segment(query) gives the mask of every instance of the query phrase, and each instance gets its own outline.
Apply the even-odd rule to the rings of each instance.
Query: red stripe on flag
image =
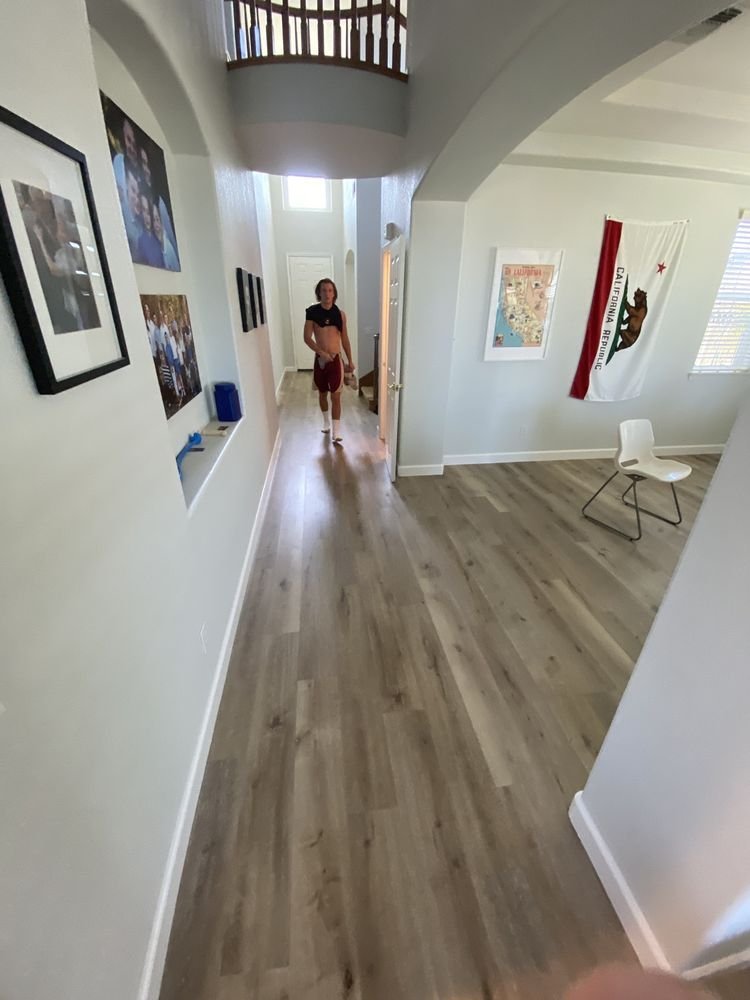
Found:
[[[578,366],[569,395],[574,398],[585,399],[589,388],[590,376],[600,342],[603,320],[612,285],[616,258],[621,238],[622,222],[614,220],[606,220],[595,286],[584,340]]]

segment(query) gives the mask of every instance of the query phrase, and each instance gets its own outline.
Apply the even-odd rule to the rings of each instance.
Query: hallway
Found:
[[[162,1000],[488,1000],[544,1000],[558,996],[579,971],[601,960],[633,957],[630,948],[567,818],[567,808],[586,779],[716,465],[714,457],[689,459],[695,471],[681,492],[686,523],[679,530],[651,521],[636,547],[582,520],[579,506],[605,474],[608,461],[449,468],[443,478],[387,482],[374,417],[348,391],[345,398],[343,450],[322,437],[308,375],[298,374],[285,382],[280,459],[226,684],[183,878],[161,995]],[[747,978],[737,975],[721,994],[728,1000],[747,994]]]

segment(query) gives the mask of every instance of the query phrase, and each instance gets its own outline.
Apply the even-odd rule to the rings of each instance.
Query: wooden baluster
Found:
[[[305,57],[309,55],[309,25],[307,9],[307,0],[301,0],[301,54]]]
[[[387,0],[383,0],[381,7],[380,26],[381,35],[380,33],[379,57],[378,62],[381,67],[387,68],[388,64],[388,28],[390,13],[390,6]]]
[[[235,58],[238,59],[242,58],[241,35],[242,37],[241,24],[241,15],[240,0],[233,0],[233,15],[234,25],[235,45],[236,49],[235,54]]]
[[[401,72],[401,0],[394,0],[394,6],[395,10],[394,19],[394,33],[391,68],[397,72]]]
[[[252,4],[252,0],[243,0],[242,4],[243,10],[242,16],[243,24],[243,32],[245,37],[246,55],[249,58],[252,54],[252,41],[251,37],[252,33],[251,24]]]
[[[255,57],[259,56],[258,45],[258,21],[256,4],[255,0],[250,0],[245,4],[249,11],[249,44],[248,55]]]
[[[334,49],[333,53],[334,57],[339,58],[341,57],[341,23],[340,0],[334,0],[334,15],[333,20],[334,42]]]
[[[291,52],[290,43],[289,20],[289,0],[281,0],[282,6],[282,55],[289,55]]]
[[[274,47],[273,40],[274,34],[272,16],[272,5],[271,0],[258,0],[265,7],[266,13],[266,45],[267,49],[266,56],[274,56]]]
[[[365,61],[371,64],[374,64],[374,44],[373,21],[373,0],[367,0],[367,21],[366,36]]]
[[[322,58],[325,54],[324,47],[324,23],[322,6],[319,6],[316,12],[316,15],[318,19],[318,58]],[[319,4],[322,4],[322,0],[319,0]]]
[[[350,44],[350,58],[357,62],[361,62],[360,36],[359,21],[358,0],[352,0],[352,11],[350,28],[349,32]]]

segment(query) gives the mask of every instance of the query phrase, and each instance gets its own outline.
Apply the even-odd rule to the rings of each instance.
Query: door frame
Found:
[[[392,333],[389,324],[389,301],[391,259],[397,247],[405,262],[406,241],[402,233],[381,246],[381,329],[379,349],[379,405],[378,409],[379,423],[379,438],[385,442],[388,432],[388,361],[389,345]],[[403,355],[403,329],[405,276],[406,270],[404,263],[397,315],[396,334],[400,340],[400,348],[398,362],[398,376],[400,380]],[[396,439],[392,444],[394,459],[394,468],[398,468],[398,419],[397,422]],[[400,392],[395,406],[400,410]]]
[[[349,248],[344,251],[344,296],[347,307],[345,311],[347,319],[347,327],[352,353],[350,360],[354,366],[358,369],[358,310],[357,255],[355,249]],[[352,288],[349,287],[348,266],[348,259],[351,253],[353,265]]]
[[[334,253],[304,251],[302,252],[286,252],[286,259],[287,281],[287,295],[289,306],[290,327],[291,331],[293,356],[295,371],[306,371],[314,369],[314,363],[311,363],[309,369],[300,369],[297,365],[297,341],[295,337],[294,318],[294,306],[292,294],[292,279],[290,263],[292,258],[327,258],[331,264],[331,269],[328,275],[335,283],[336,280],[334,270]]]
[[[381,249],[380,321],[380,331],[378,361],[379,369],[377,376],[379,382],[378,389],[378,397],[380,404],[378,408],[378,433],[381,440],[385,441],[386,437],[388,416],[385,404],[387,400],[387,352],[389,336],[388,303],[389,299],[388,292],[390,284],[390,260],[389,245],[385,244]]]

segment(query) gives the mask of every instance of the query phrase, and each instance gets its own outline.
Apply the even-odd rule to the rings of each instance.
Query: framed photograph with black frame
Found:
[[[259,326],[258,315],[258,306],[257,301],[255,280],[253,275],[249,273],[247,275],[247,279],[249,294],[251,329],[255,329]]]
[[[12,112],[0,106],[0,143],[3,153],[0,169],[0,269],[38,392],[45,394],[58,393],[128,365],[129,357],[117,307],[84,154]]]
[[[253,327],[251,320],[250,295],[249,273],[237,266],[236,271],[241,318],[241,323],[243,332],[249,332]]]
[[[265,307],[263,281],[262,277],[259,276],[255,276],[256,290],[258,310],[259,324],[261,325],[265,324]]]

